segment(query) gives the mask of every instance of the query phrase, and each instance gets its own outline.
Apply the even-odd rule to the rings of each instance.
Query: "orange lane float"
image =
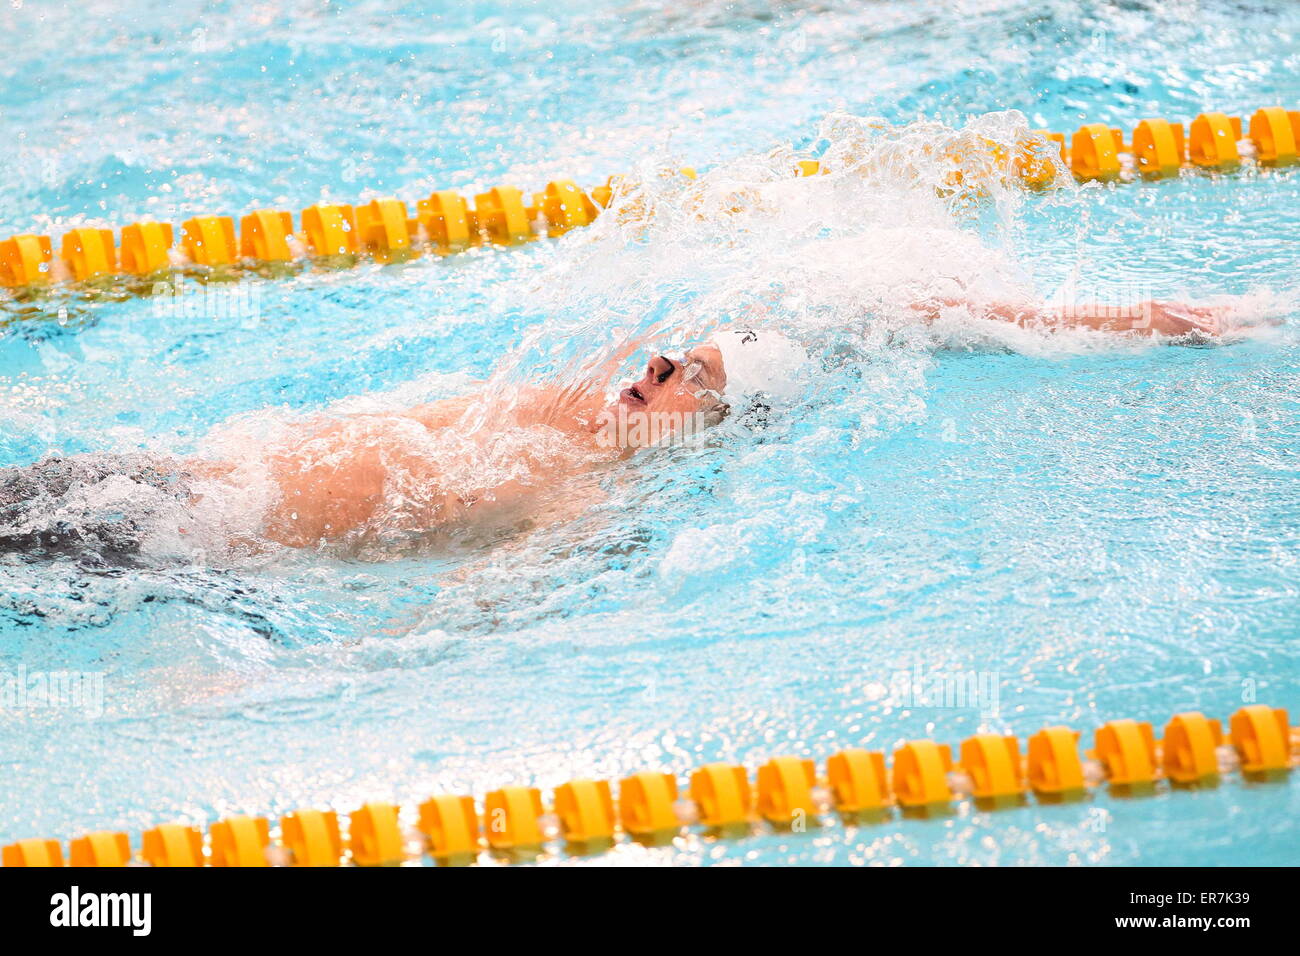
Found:
[[[122,230],[120,254],[120,260],[123,271],[131,275],[144,276],[167,268],[170,264],[170,253],[173,243],[173,228],[170,224],[149,221],[130,224]]]
[[[1046,804],[1095,787],[1078,752],[1079,731],[1054,725],[1029,736],[1025,752],[1016,737],[982,732],[964,740],[955,765],[949,746],[929,740],[909,741],[895,751],[890,769],[882,752],[848,747],[828,757],[822,778],[813,759],[777,756],[758,767],[756,786],[742,765],[715,761],[697,769],[689,776],[689,803],[678,802],[678,777],[661,771],[642,771],[621,780],[616,801],[609,781],[578,778],[555,788],[549,818],[541,789],[522,786],[503,787],[485,795],[481,817],[471,795],[434,795],[418,807],[418,841],[408,840],[400,826],[401,809],[392,803],[370,802],[348,815],[345,842],[337,813],[306,808],[281,817],[277,836],[265,818],[229,816],[210,825],[206,849],[202,830],[190,824],[164,824],[143,832],[138,857],[126,833],[107,831],[77,837],[68,845],[67,864],[86,867],[150,866],[393,866],[417,860],[426,852],[436,863],[459,865],[478,861],[485,846],[496,851],[495,862],[511,862],[556,852],[561,844],[584,855],[616,849],[627,837],[658,846],[698,827],[701,839],[743,839],[765,822],[776,831],[797,833],[823,823],[822,812],[834,807],[849,825],[880,826],[898,807],[904,810],[943,809],[967,793],[956,781],[969,778],[969,796],[981,810],[1003,813],[1027,801],[1030,792]],[[1266,782],[1286,778],[1300,754],[1300,728],[1291,728],[1286,710],[1251,704],[1233,713],[1226,736],[1219,721],[1192,710],[1172,716],[1158,741],[1149,722],[1115,719],[1098,728],[1094,755],[1111,784],[1136,797],[1210,784],[1235,767]],[[63,847],[56,839],[22,839],[2,848],[4,867],[65,866]]]
[[[544,841],[539,819],[544,812],[539,789],[519,786],[510,786],[490,792],[486,797],[483,818],[483,829],[490,847],[499,850],[513,850],[540,847]]]
[[[184,221],[174,236],[172,224],[148,221],[125,225],[116,244],[111,229],[80,227],[67,231],[58,248],[59,263],[75,283],[115,275],[145,276],[187,264],[228,269],[244,264],[288,262],[302,255],[321,259],[370,255],[382,263],[406,260],[426,247],[443,256],[481,244],[514,245],[545,235],[557,237],[590,224],[613,202],[620,177],[613,176],[586,192],[571,180],[554,180],[525,203],[524,194],[514,186],[498,186],[473,195],[472,204],[454,191],[440,190],[417,202],[413,218],[402,200],[388,196],[359,205],[321,203],[301,209],[298,234],[290,212],[263,208],[241,215],[237,237],[234,218],[224,215],[197,215]],[[1140,120],[1126,143],[1124,129],[1100,123],[1084,124],[1068,138],[1062,133],[1038,131],[1012,164],[1022,184],[1040,189],[1055,184],[1058,169],[1068,170],[1078,180],[1111,183],[1137,178],[1152,180],[1177,177],[1185,167],[1213,172],[1232,172],[1249,156],[1261,167],[1284,167],[1300,162],[1300,112],[1268,105],[1253,112],[1244,138],[1241,118],[1217,112],[1205,112],[1192,119],[1189,133],[1181,123],[1152,117]],[[55,246],[49,236],[21,232],[0,240],[0,287],[31,290],[48,286],[53,276]],[[798,178],[835,173],[822,160],[795,159],[790,172]],[[988,141],[993,160],[1005,161],[1004,146]],[[1059,162],[1040,148],[1044,138],[1054,145]],[[694,180],[697,170],[684,166],[674,174]],[[188,263],[172,259],[174,237]]]

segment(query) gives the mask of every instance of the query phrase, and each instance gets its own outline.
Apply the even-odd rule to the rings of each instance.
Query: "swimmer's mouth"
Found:
[[[646,404],[646,400],[636,386],[632,386],[622,390],[619,396],[624,403],[638,403],[644,405]]]

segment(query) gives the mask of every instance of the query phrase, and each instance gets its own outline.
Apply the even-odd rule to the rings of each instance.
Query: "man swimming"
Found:
[[[726,329],[709,341],[676,355],[651,353],[641,377],[608,396],[608,384],[621,362],[646,346],[635,342],[605,364],[603,373],[574,382],[531,386],[498,395],[486,390],[399,411],[314,415],[268,441],[218,457],[169,458],[143,454],[48,457],[32,466],[0,469],[0,550],[38,554],[92,550],[101,553],[134,553],[146,533],[150,508],[170,508],[195,515],[240,505],[255,507],[258,520],[236,542],[257,551],[269,543],[294,548],[418,539],[474,526],[507,525],[527,517],[541,496],[643,449],[683,438],[724,418],[736,400],[773,391],[776,379],[807,359],[800,346],[776,332]],[[1049,330],[1075,327],[1137,335],[1214,337],[1224,331],[1224,310],[1153,302],[1124,314],[1098,307],[1064,310],[1001,303],[975,308],[957,299],[916,302],[911,308],[922,322],[934,322],[951,309],[968,309],[980,318]],[[89,501],[135,502],[92,520],[79,520]],[[187,520],[182,514],[177,532],[187,534]]]
[[[305,547],[350,536],[380,520],[392,531],[415,533],[471,523],[498,523],[517,515],[530,497],[579,472],[587,471],[720,419],[727,409],[721,397],[727,381],[719,348],[703,344],[675,358],[660,354],[651,358],[641,379],[625,386],[611,403],[604,394],[607,382],[591,379],[563,386],[529,386],[502,402],[478,393],[419,406],[394,414],[321,420],[303,434],[270,449],[267,460],[278,495],[267,516],[265,534],[270,540],[292,547]],[[394,497],[405,503],[394,512]]]

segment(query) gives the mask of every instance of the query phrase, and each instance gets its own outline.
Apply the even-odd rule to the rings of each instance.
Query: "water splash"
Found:
[[[617,181],[611,206],[591,225],[538,252],[542,266],[496,289],[494,309],[529,316],[520,343],[504,355],[485,384],[454,376],[427,377],[390,391],[351,398],[312,414],[263,409],[230,420],[200,443],[200,464],[183,463],[195,494],[184,506],[154,507],[122,482],[93,483],[46,509],[45,520],[84,525],[114,509],[131,513],[130,525],[147,524],[141,549],[152,556],[217,562],[262,557],[280,551],[264,517],[281,502],[270,462],[294,454],[326,469],[350,460],[370,459],[385,475],[374,513],[332,547],[341,554],[387,559],[449,540],[429,532],[466,501],[481,500],[506,487],[530,492],[530,508],[508,514],[499,529],[531,522],[542,501],[566,493],[549,476],[587,471],[604,463],[547,425],[518,425],[509,413],[530,386],[599,379],[612,397],[623,374],[651,354],[682,348],[729,328],[775,329],[799,343],[812,360],[788,371],[788,385],[762,401],[764,414],[801,409],[806,416],[831,403],[852,423],[854,447],[924,416],[926,375],[937,349],[1012,351],[1048,358],[1098,350],[1150,348],[1150,344],[1087,331],[1046,333],[988,317],[988,304],[1042,302],[1044,284],[1021,249],[1025,204],[1050,205],[1080,244],[1088,226],[1089,188],[1077,186],[1020,112],[977,115],[958,128],[928,119],[902,125],[836,111],[822,120],[807,151],[788,145],[730,160],[696,175],[684,175],[674,156],[650,156]],[[444,427],[431,430],[403,413],[415,403],[472,393]],[[1287,311],[1294,297],[1263,292],[1234,304],[1243,321]],[[1054,188],[1030,199],[1018,172],[1025,161],[1037,162],[1054,177]],[[798,162],[816,159],[821,173],[795,177]],[[743,418],[719,435],[744,435],[749,421]],[[951,303],[918,312],[917,303]],[[552,517],[572,516],[573,508],[557,508]],[[628,353],[612,377],[613,358]]]

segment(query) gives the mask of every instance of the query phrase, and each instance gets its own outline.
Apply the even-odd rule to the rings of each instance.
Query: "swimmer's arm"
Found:
[[[1007,322],[1029,328],[1046,328],[1051,329],[1084,328],[1099,331],[1171,336],[1175,337],[1195,333],[1212,336],[1221,334],[1224,329],[1224,309],[1220,308],[1148,300],[1132,306],[1112,306],[1092,303],[1066,307],[1049,307],[1030,304],[1003,303],[975,304],[961,299],[927,300],[912,306],[930,321],[937,319],[943,308],[968,308],[977,316]]]
[[[1224,309],[1197,305],[1149,300],[1130,306],[1114,306],[1091,304],[1040,311],[1046,325],[1061,328],[1085,328],[1107,332],[1119,332],[1176,337],[1194,334],[1217,336],[1224,331]]]

